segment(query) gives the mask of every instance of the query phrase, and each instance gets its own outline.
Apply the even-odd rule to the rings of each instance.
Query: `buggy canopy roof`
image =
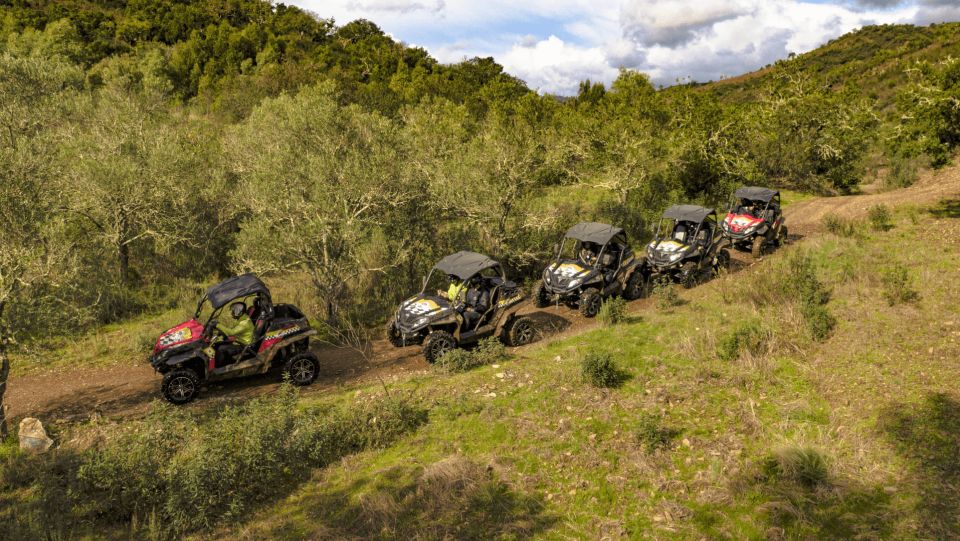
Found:
[[[251,273],[230,278],[218,284],[209,287],[206,292],[206,296],[214,309],[219,309],[232,300],[238,298],[260,293],[267,295],[269,298],[269,291],[265,284],[256,276]]]
[[[714,209],[707,208],[695,205],[675,205],[670,207],[664,212],[663,217],[665,218],[683,221],[697,222],[701,222],[709,216],[715,213]]]
[[[572,238],[584,242],[592,242],[603,245],[616,236],[624,233],[623,229],[611,225],[592,222],[582,222],[570,228],[565,235],[568,238]]]
[[[738,189],[734,192],[734,196],[741,199],[756,200],[768,202],[778,195],[778,191],[762,187],[746,186]]]
[[[454,254],[446,256],[437,263],[434,268],[447,274],[452,275],[464,280],[486,269],[499,266],[498,262],[484,255],[478,253],[467,251],[460,251]]]

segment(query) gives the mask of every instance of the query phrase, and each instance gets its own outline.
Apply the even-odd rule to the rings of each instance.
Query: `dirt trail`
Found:
[[[807,235],[819,229],[825,215],[832,214],[847,218],[859,218],[865,216],[870,207],[881,204],[893,207],[905,204],[929,205],[944,199],[954,198],[960,195],[960,166],[952,166],[938,171],[924,171],[913,186],[881,193],[819,198],[794,203],[785,209],[786,223],[792,234]]]
[[[144,414],[153,400],[159,399],[160,377],[145,363],[137,365],[124,365],[33,374],[11,378],[6,401],[10,408],[9,415],[14,419],[27,415],[39,417],[45,421],[77,421],[97,414],[115,417],[134,417]],[[792,239],[801,238],[817,230],[825,215],[832,213],[847,217],[862,217],[871,206],[883,203],[893,207],[902,204],[930,204],[960,195],[960,167],[951,167],[938,172],[925,172],[913,187],[883,193],[813,199],[792,204],[786,211]],[[380,380],[390,382],[414,373],[427,371],[430,367],[423,358],[419,347],[393,348],[384,340],[371,342],[369,359],[352,349],[321,346],[314,348],[321,361],[321,372],[316,383],[304,389],[303,393],[320,393],[343,386]],[[219,383],[207,388],[193,407],[204,408],[216,403],[243,400],[274,390],[280,384],[277,377],[263,376]],[[522,312],[535,319],[544,336],[557,337],[575,335],[593,327],[597,324],[564,307],[551,307],[541,310],[528,306]],[[746,255],[734,254],[732,271],[736,272],[756,263]],[[631,311],[644,311],[650,300],[632,302]]]

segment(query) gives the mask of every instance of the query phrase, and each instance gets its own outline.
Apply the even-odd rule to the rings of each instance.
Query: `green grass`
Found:
[[[214,532],[220,538],[240,539],[362,536],[379,539],[456,537],[568,539],[572,538],[765,539],[770,531],[782,531],[787,539],[940,538],[960,536],[954,517],[960,512],[960,500],[954,491],[960,454],[955,441],[960,399],[952,384],[960,375],[960,313],[954,301],[960,294],[960,219],[894,211],[889,232],[865,231],[860,237],[813,236],[747,269],[680,293],[683,303],[666,312],[647,302],[639,319],[539,343],[500,363],[454,374],[428,372],[402,378],[388,388],[391,394],[409,397],[431,408],[428,423],[386,449],[362,452],[325,468],[249,518]],[[787,300],[754,304],[745,293],[790,267],[782,264],[796,251],[803,249],[830,295],[826,305],[837,324],[822,344],[805,332],[801,303]],[[627,377],[618,388],[596,388],[581,380],[581,360],[587,352],[610,355]],[[772,334],[763,347],[720,361],[716,351],[726,337],[743,335],[746,321],[760,322]],[[300,401],[307,408],[349,407],[384,392],[378,384],[307,396]],[[890,307],[884,297],[883,268],[906,267],[919,299]]]

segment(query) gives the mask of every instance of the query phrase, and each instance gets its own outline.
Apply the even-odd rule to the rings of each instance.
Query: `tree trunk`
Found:
[[[119,278],[122,285],[128,285],[129,269],[129,245],[127,242],[129,225],[126,211],[122,207],[118,211],[118,225],[117,248]]]
[[[8,435],[4,398],[10,369],[10,363],[6,352],[6,348],[9,341],[7,329],[3,322],[3,313],[4,305],[0,302],[0,439],[5,439]]]

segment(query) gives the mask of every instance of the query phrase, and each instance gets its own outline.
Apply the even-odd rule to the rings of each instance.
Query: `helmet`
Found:
[[[235,319],[240,317],[244,313],[246,312],[246,307],[245,303],[241,302],[236,302],[231,304],[230,308],[231,314]]]

